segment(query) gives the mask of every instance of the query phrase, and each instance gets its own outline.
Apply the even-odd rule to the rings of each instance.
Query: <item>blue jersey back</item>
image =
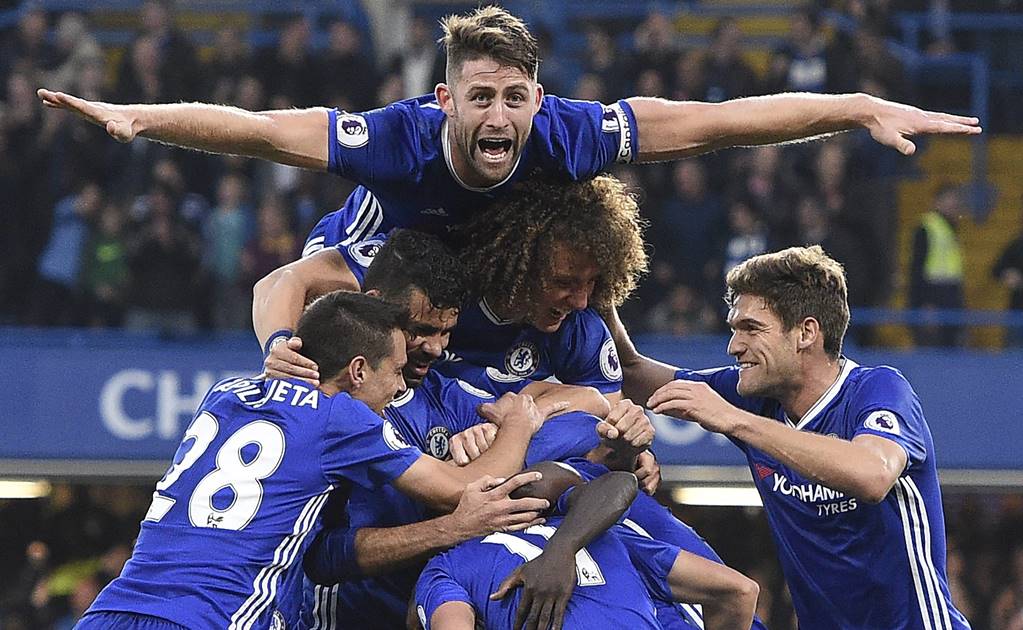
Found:
[[[303,256],[327,247],[353,244],[396,227],[412,228],[443,235],[481,210],[515,183],[537,173],[576,181],[593,177],[615,162],[630,162],[637,153],[635,121],[630,105],[623,100],[611,105],[545,96],[516,166],[506,180],[484,190],[463,185],[453,173],[446,131],[446,116],[431,94],[362,113],[329,112],[328,169],[359,184],[341,209],[324,218],[308,237]]]
[[[531,527],[523,532],[493,534],[464,543],[432,559],[423,571],[416,585],[417,611],[425,628],[429,630],[431,617],[438,607],[447,602],[460,601],[471,605],[483,626],[489,630],[511,630],[521,595],[521,588],[499,601],[493,601],[488,597],[515,568],[540,554],[561,521],[561,517],[551,517],[547,525]],[[564,628],[622,628],[660,630],[655,611],[645,580],[637,573],[637,568],[651,571],[648,583],[666,585],[666,578],[677,555],[677,549],[668,549],[662,554],[649,554],[648,561],[638,568],[633,565],[627,548],[619,538],[615,527],[590,542],[576,557],[577,584],[567,608],[564,623]]]
[[[383,420],[362,403],[342,393],[330,397],[296,380],[228,379],[211,389],[185,434],[169,470],[158,483],[132,555],[121,573],[97,598],[89,611],[128,611],[156,616],[192,628],[267,628],[273,620],[291,627],[297,622],[300,599],[301,572],[297,561],[320,526],[318,516],[330,490],[348,480],[366,488],[381,487],[398,477],[422,455],[385,435]]]
[[[360,574],[355,561],[354,536],[358,528],[396,526],[421,521],[431,516],[425,507],[389,486],[371,491],[353,487],[347,506],[348,528],[330,532],[331,542],[323,551],[330,555],[319,560],[328,563],[345,578],[335,586],[316,586],[307,581],[303,617],[307,626],[313,629],[398,627],[403,625],[407,606],[418,573],[413,570],[403,570],[380,576],[366,577]],[[408,390],[384,409],[388,431],[404,442],[438,459],[449,458],[449,441],[452,436],[483,421],[476,410],[479,405],[494,399],[492,395],[458,379],[448,378],[431,369],[420,385]],[[527,453],[527,466],[540,461],[581,456],[597,446],[596,417],[577,412],[559,415],[547,421],[534,437]]]
[[[735,406],[784,422],[794,428],[848,440],[864,433],[897,442],[908,453],[908,466],[881,504],[872,505],[816,483],[754,448],[740,442],[735,442],[744,450],[764,505],[800,624],[808,628],[886,628],[944,630],[969,628],[969,624],[951,602],[946,577],[944,521],[932,439],[918,399],[905,377],[891,367],[861,367],[846,358],[838,379],[798,422],[790,421],[775,400],[744,398],[737,393],[738,369],[734,367],[700,371],[681,370],[676,378],[704,381]]]

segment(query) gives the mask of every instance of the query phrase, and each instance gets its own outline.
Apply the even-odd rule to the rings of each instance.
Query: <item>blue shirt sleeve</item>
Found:
[[[434,613],[442,604],[453,601],[460,601],[472,605],[471,599],[466,589],[453,578],[450,562],[449,553],[442,553],[431,560],[426,566],[420,575],[415,588],[415,595],[417,607],[417,613],[424,628],[430,630],[430,621]]]
[[[346,479],[370,490],[388,484],[400,476],[423,455],[419,450],[409,446],[393,428],[365,405],[342,393],[330,398],[331,407],[327,420],[323,438],[322,465],[325,477],[333,484]]]
[[[599,444],[599,437],[596,432],[596,426],[600,419],[587,413],[574,411],[562,414],[548,419],[530,441],[526,456],[526,465],[530,466],[543,461],[563,461],[570,458],[582,457]]]
[[[419,144],[418,120],[417,111],[420,105],[415,101],[401,101],[382,108],[360,113],[350,113],[334,109],[329,112],[328,135],[328,171],[367,186],[375,183],[409,179],[416,177],[421,155]]]
[[[591,308],[576,313],[572,318],[564,322],[556,340],[556,346],[551,349],[555,375],[562,383],[593,387],[606,394],[620,391],[622,386],[622,370],[615,344],[603,319]]]
[[[619,526],[613,530],[628,551],[630,559],[641,577],[649,592],[656,598],[669,602],[674,600],[668,580],[669,575],[681,549],[675,546],[641,535],[625,526]]]
[[[855,414],[855,425],[853,436],[867,434],[873,435],[894,441],[906,451],[908,458],[907,468],[926,461],[928,451],[929,433],[918,398],[908,382],[897,370],[887,367],[872,368],[861,378],[855,396],[858,404]]]
[[[321,585],[334,585],[346,580],[361,578],[362,574],[356,561],[355,539],[358,529],[342,526],[322,530],[306,552],[303,561],[303,569],[310,580]]]
[[[447,376],[458,379],[478,389],[489,393],[495,396],[500,396],[509,392],[518,393],[533,381],[529,379],[505,373],[494,367],[482,367],[464,360],[459,361],[448,361],[443,364],[443,373]]]
[[[458,433],[485,421],[476,411],[480,404],[494,401],[495,397],[491,392],[459,378],[446,379],[441,394],[441,403],[448,420],[448,427],[452,433]],[[472,367],[476,370],[482,371],[482,368]]]
[[[534,137],[543,143],[542,150],[564,168],[571,179],[582,180],[594,177],[616,162],[632,162],[638,154],[638,148],[635,118],[630,105],[624,99],[608,106],[597,102],[574,100],[549,95],[544,98],[541,110],[534,120]]]
[[[365,274],[376,255],[387,239],[388,235],[380,234],[368,239],[347,245],[339,244],[335,246],[360,286],[363,286]]]

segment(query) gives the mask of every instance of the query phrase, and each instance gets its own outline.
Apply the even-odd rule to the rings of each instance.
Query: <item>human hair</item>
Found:
[[[827,255],[818,244],[808,247],[794,247],[771,253],[754,256],[730,270],[726,277],[726,301],[731,308],[741,294],[761,297],[766,304],[781,320],[786,330],[790,330],[810,316],[819,322],[824,341],[824,350],[830,357],[840,356],[844,336],[850,319],[845,273],[841,264]]]
[[[602,175],[587,181],[566,182],[535,179],[520,184],[486,211],[478,213],[461,234],[463,245],[461,254],[474,294],[494,299],[493,306],[512,312],[521,312],[541,294],[549,280],[555,244],[563,244],[589,255],[601,269],[589,302],[596,308],[602,310],[621,305],[634,289],[640,276],[647,270],[647,255],[642,237],[643,224],[635,197],[628,192],[624,183],[611,175]]]
[[[463,265],[450,249],[436,236],[409,229],[395,229],[388,235],[388,239],[379,249],[364,276],[363,289],[367,291],[374,289],[380,292],[382,298],[390,302],[407,306],[411,291],[417,288],[425,294],[431,306],[436,309],[461,308],[467,300],[469,291]]]
[[[444,35],[439,41],[445,48],[447,61],[446,80],[452,85],[460,75],[464,62],[485,58],[493,59],[500,65],[518,69],[535,81],[537,77],[539,62],[539,44],[522,20],[499,6],[483,6],[466,15],[449,15],[440,20]]]
[[[299,319],[295,333],[303,341],[301,354],[315,362],[319,368],[321,383],[333,379],[357,356],[364,356],[374,370],[381,360],[394,351],[392,332],[406,327],[408,316],[403,308],[373,296],[349,291],[334,291],[318,298],[310,304]]]

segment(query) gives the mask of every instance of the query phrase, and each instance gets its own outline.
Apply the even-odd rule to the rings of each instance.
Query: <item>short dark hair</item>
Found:
[[[727,290],[725,300],[732,307],[741,294],[761,297],[766,304],[781,320],[786,330],[790,330],[809,316],[819,322],[824,340],[824,350],[830,356],[836,358],[840,355],[844,336],[850,319],[845,273],[841,264],[827,255],[819,245],[807,247],[795,247],[750,258],[729,271],[726,277]]]
[[[386,242],[380,247],[364,276],[363,290],[377,290],[385,300],[406,306],[412,289],[418,289],[424,293],[434,309],[462,308],[468,297],[468,285],[464,266],[449,248],[436,236],[409,229],[395,229],[389,234]]]
[[[483,58],[493,59],[500,65],[518,69],[535,81],[537,77],[539,62],[539,44],[522,20],[499,6],[486,6],[478,8],[467,15],[449,15],[441,20],[444,36],[439,40],[445,48],[447,59],[447,82],[453,83],[465,62]]]
[[[602,311],[621,305],[634,289],[639,278],[647,269],[647,256],[642,236],[643,222],[636,199],[621,181],[609,175],[601,175],[590,180],[566,182],[543,179],[532,179],[518,184],[486,211],[478,213],[461,232],[462,245],[461,254],[475,294],[493,297],[498,308],[516,312],[535,302],[549,280],[551,261],[556,244],[565,244],[592,257],[601,270],[590,300],[597,310]]]
[[[322,296],[311,303],[299,319],[295,333],[303,342],[301,354],[315,362],[319,368],[321,383],[336,377],[356,356],[364,356],[373,368],[394,351],[392,331],[405,329],[409,315],[403,308],[370,295],[345,291],[335,291]]]

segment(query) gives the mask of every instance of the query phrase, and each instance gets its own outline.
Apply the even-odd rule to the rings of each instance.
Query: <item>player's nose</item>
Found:
[[[585,290],[576,290],[569,294],[568,301],[573,310],[584,310],[588,304],[589,292]]]

